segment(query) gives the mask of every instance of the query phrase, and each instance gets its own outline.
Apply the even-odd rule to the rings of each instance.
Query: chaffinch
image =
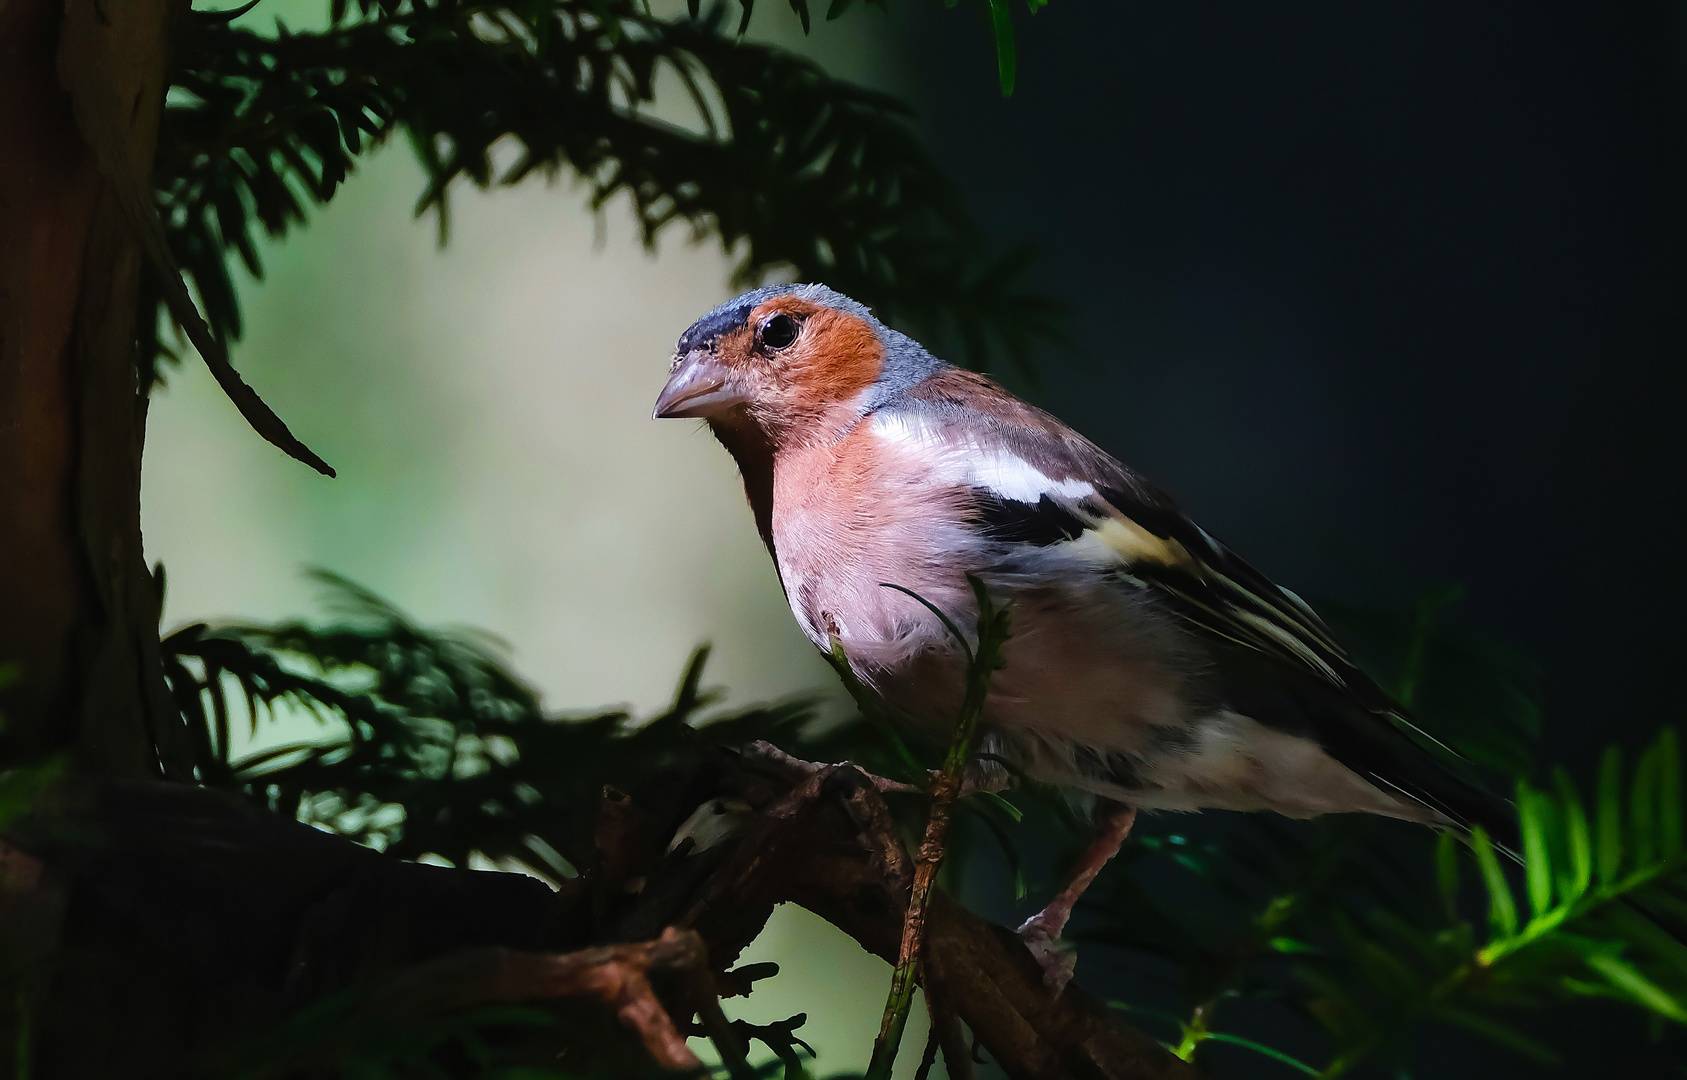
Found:
[[[1446,827],[1498,820],[1496,800],[1443,769],[1399,706],[1351,662],[1314,612],[1180,513],[1170,498],[1076,432],[978,374],[948,365],[850,299],[821,285],[780,285],[752,291],[711,311],[682,335],[655,416],[703,418],[737,463],[756,522],[799,625],[823,651],[835,635],[860,682],[944,740],[963,691],[963,662],[939,620],[895,584],[933,603],[964,629],[977,618],[969,573],[1012,609],[1013,632],[982,717],[985,745],[1030,776],[1101,797],[1101,827],[1071,886],[1021,929],[1048,967],[1061,928],[1083,888],[1123,841],[1136,809],[1272,811],[1299,818],[1332,812],[1366,812]]]

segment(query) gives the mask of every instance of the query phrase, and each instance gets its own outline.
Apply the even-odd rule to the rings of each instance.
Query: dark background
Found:
[[[1311,597],[1386,606],[1453,582],[1467,590],[1454,620],[1517,646],[1539,666],[1547,735],[1541,755],[1585,776],[1606,743],[1640,744],[1681,713],[1685,450],[1678,370],[1687,353],[1685,6],[1522,3],[1056,3],[1033,18],[1018,12],[1019,80],[1013,97],[1000,98],[988,30],[978,13],[909,3],[895,12],[925,134],[998,245],[1033,240],[1042,252],[1033,281],[1071,304],[1074,350],[1041,359],[1039,385],[1016,387],[1170,489],[1193,515],[1283,583]],[[1419,1076],[1680,1076],[1679,1040],[1658,1046],[1634,1022],[1583,1009],[1526,1021],[1571,1060],[1546,1072],[1482,1042],[1424,1031]],[[1305,1022],[1243,1001],[1231,1017],[1280,1048],[1298,1050]],[[1260,1058],[1219,1063],[1247,1075],[1294,1075]],[[974,881],[984,907],[1002,890]]]
[[[1032,397],[1174,492],[1198,520],[1297,592],[1355,603],[1391,604],[1448,582],[1467,587],[1456,619],[1519,646],[1545,670],[1547,759],[1576,763],[1615,738],[1634,744],[1680,713],[1678,673],[1683,663],[1684,438],[1677,370],[1687,353],[1683,5],[1601,3],[1192,3],[1059,0],[1032,18],[1016,5],[1020,64],[1017,92],[1001,99],[987,27],[977,11],[907,3],[895,12],[925,134],[999,244],[1033,240],[1043,254],[1033,280],[1073,305],[1074,351],[1044,357]]]

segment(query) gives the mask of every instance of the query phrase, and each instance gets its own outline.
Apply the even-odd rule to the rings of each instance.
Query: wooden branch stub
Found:
[[[666,1070],[689,1071],[702,1067],[653,990],[648,977],[651,970],[706,971],[706,945],[696,932],[670,927],[655,941],[592,948],[564,954],[543,954],[500,948],[464,949],[406,969],[391,977],[364,1005],[369,1011],[411,1017],[450,1013],[489,1003],[511,1003],[572,997],[591,997],[609,1006],[624,1025],[638,1036],[653,1060]]]

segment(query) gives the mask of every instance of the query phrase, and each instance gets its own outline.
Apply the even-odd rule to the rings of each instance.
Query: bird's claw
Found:
[[[1060,937],[1059,930],[1051,927],[1040,912],[1019,926],[1018,933],[1042,971],[1044,984],[1058,995],[1072,979],[1075,972],[1077,957],[1075,948]]]

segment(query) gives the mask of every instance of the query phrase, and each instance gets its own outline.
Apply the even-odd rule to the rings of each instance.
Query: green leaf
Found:
[[[1645,892],[1643,903],[1648,910],[1662,913],[1673,919],[1687,923],[1687,897],[1672,895],[1663,886],[1655,884]]]
[[[1307,1075],[1317,1077],[1321,1071],[1284,1052],[1250,1039],[1221,1032],[1209,1032],[1206,1036],[1207,1040],[1232,1044],[1250,1050],[1291,1067]]]
[[[1461,876],[1460,872],[1458,839],[1452,831],[1441,831],[1436,837],[1436,867],[1437,887],[1443,903],[1444,910],[1451,916],[1455,916]]]
[[[1671,966],[1680,974],[1687,975],[1687,945],[1660,926],[1650,917],[1624,902],[1610,905],[1607,917],[1612,925],[1626,938],[1662,962]]]
[[[1591,884],[1593,868],[1593,851],[1588,819],[1578,792],[1568,774],[1563,768],[1554,769],[1553,778],[1563,818],[1563,833],[1567,850],[1565,859],[1561,861],[1558,885],[1561,898],[1567,903],[1582,896]]]
[[[1687,1003],[1650,980],[1633,965],[1615,955],[1600,954],[1587,958],[1587,965],[1606,978],[1612,986],[1637,1003],[1662,1016],[1680,1023],[1687,1023]]]
[[[0,772],[0,827],[31,812],[38,800],[57,779],[69,771],[70,759],[67,755],[59,754],[33,764]]]
[[[1655,748],[1658,755],[1657,778],[1658,847],[1661,856],[1666,858],[1674,856],[1682,850],[1684,808],[1683,803],[1680,748],[1675,728],[1666,726],[1660,733]]]
[[[1660,756],[1656,744],[1642,754],[1630,783],[1629,794],[1629,835],[1632,839],[1633,865],[1636,869],[1649,865],[1653,860],[1657,851],[1658,832],[1656,810]]]
[[[1539,917],[1552,907],[1552,874],[1547,835],[1551,827],[1550,819],[1551,807],[1547,800],[1525,782],[1519,781],[1516,788],[1516,803],[1522,840],[1527,895],[1535,917]]]
[[[789,0],[792,10],[798,15],[804,34],[808,35],[811,29],[810,22],[810,15],[807,0]]]
[[[1471,832],[1470,843],[1490,898],[1489,922],[1492,933],[1498,937],[1511,937],[1517,932],[1518,918],[1514,898],[1486,831],[1479,826]]]
[[[998,812],[1009,818],[1015,825],[1023,822],[1024,812],[1010,801],[994,791],[981,791],[972,792],[971,798],[992,807]]]
[[[1564,1064],[1561,1056],[1551,1048],[1513,1028],[1492,1018],[1468,1010],[1456,1008],[1443,1008],[1436,1011],[1436,1016],[1440,1019],[1491,1040],[1519,1054],[1549,1066],[1558,1066]]]
[[[949,616],[930,601],[913,590],[895,583],[881,582],[879,587],[893,590],[908,596],[923,606],[937,618],[951,637],[963,651],[969,668],[976,662],[973,649],[958,627]]]
[[[1013,898],[1016,902],[1024,898],[1028,891],[1019,848],[1000,821],[992,814],[986,812],[970,799],[960,805],[977,817],[996,841],[1006,860],[1012,877]]]
[[[1009,0],[988,0],[997,51],[999,77],[1002,94],[1010,97],[1014,90],[1016,77],[1016,49],[1010,13]]]
[[[1605,751],[1599,769],[1596,825],[1598,837],[1596,850],[1598,875],[1601,883],[1608,886],[1614,884],[1620,876],[1624,862],[1622,799],[1623,787],[1621,752],[1614,744]]]

